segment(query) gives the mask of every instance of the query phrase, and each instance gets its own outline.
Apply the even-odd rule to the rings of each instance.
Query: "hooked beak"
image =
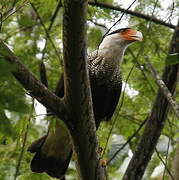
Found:
[[[131,41],[142,41],[143,37],[142,33],[133,29],[129,29],[124,32],[121,32],[120,34],[124,40]]]
[[[133,40],[140,41],[142,41],[143,37],[142,33],[138,31],[137,30],[135,34],[130,36]]]

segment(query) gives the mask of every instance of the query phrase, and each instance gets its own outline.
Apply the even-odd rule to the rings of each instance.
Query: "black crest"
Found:
[[[126,31],[127,29],[131,29],[129,28],[120,28],[122,29],[117,29],[117,30],[110,32],[112,33],[107,34],[107,36],[118,33]]]

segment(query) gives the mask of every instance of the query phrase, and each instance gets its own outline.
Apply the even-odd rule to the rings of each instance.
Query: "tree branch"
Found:
[[[136,149],[123,178],[123,180],[140,180],[142,177],[149,161],[150,161],[152,155],[165,123],[169,109],[170,105],[168,101],[164,95],[163,94],[161,89],[159,89],[149,118],[146,125],[142,136],[140,140]],[[165,66],[162,78],[172,95],[174,94],[177,82],[179,77],[178,78],[179,72],[179,64],[175,64],[177,65],[169,65]],[[178,46],[179,42],[179,21],[178,24],[172,39],[169,52],[170,54],[174,53],[179,52]]]
[[[164,166],[168,173],[171,179],[171,180],[175,180],[172,174],[172,173],[165,162],[160,155],[161,154],[157,151],[156,147],[155,150],[158,157]]]
[[[52,39],[51,38],[50,34],[49,33],[49,29],[47,29],[39,13],[38,12],[38,11],[33,3],[30,3],[32,8],[36,14],[38,19],[39,19],[40,23],[42,26],[46,35],[46,40],[48,38],[50,43],[51,43],[52,46],[54,50],[57,57],[58,57],[59,61],[61,61],[61,58],[59,54],[59,51],[56,47]],[[49,28],[52,28],[50,26],[52,25],[50,25]]]
[[[146,122],[147,120],[146,118],[140,125],[137,130],[133,133],[123,145],[119,148],[107,162],[107,164],[108,166],[111,162],[117,155],[123,148],[124,150],[124,148],[127,144],[131,144],[130,143],[135,136],[136,138],[136,136],[142,128]]]
[[[58,97],[53,93],[38,80],[36,78],[18,59],[10,49],[0,40],[0,54],[3,59],[10,63],[11,67],[13,67],[13,69],[11,72],[14,76],[22,85],[29,93],[30,95],[36,99],[41,103],[47,108],[48,108],[60,118],[64,120],[66,120],[67,112],[66,108],[64,104],[63,99],[61,99]]]
[[[29,116],[27,120],[28,122],[24,131],[23,140],[21,149],[18,159],[16,169],[14,176],[14,179],[12,180],[16,180],[18,176],[21,164],[22,164],[22,160],[24,155],[25,148],[27,143],[28,133],[29,135],[30,124],[33,116],[34,106],[34,98],[32,98],[32,102],[29,112]]]
[[[92,1],[89,1],[88,4],[92,6],[100,7],[101,8],[113,10],[123,12],[127,14],[129,14],[143,19],[152,21],[156,23],[170,28],[175,29],[175,25],[168,23],[166,23],[166,22],[156,18],[152,16],[147,15],[137,12],[129,10],[123,9],[125,8],[120,8],[119,6],[115,6],[105,3],[103,3],[95,1],[96,2]]]
[[[79,174],[79,179],[88,180],[99,180],[103,178],[103,171],[101,167],[99,162],[99,158],[97,152],[98,145],[96,135],[96,131],[94,118],[92,104],[90,87],[88,71],[87,67],[86,54],[86,24],[87,2],[86,0],[75,0],[77,1],[65,0],[64,3],[63,30],[64,61],[64,77],[65,95],[64,100],[67,105],[70,116],[67,125],[70,131],[74,147],[75,152],[77,156],[77,166],[80,171]]]
[[[148,58],[149,57],[146,57],[147,65],[150,70],[152,75],[155,79],[155,80],[157,83],[157,84],[160,88],[163,94],[167,99],[174,112],[178,119],[179,119],[179,107],[177,103],[173,98],[172,95],[163,81],[160,77],[160,76],[153,66],[150,62]]]

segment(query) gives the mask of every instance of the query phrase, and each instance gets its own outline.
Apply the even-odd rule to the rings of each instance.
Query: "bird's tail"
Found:
[[[72,154],[72,148],[69,137],[70,136],[66,137],[63,133],[63,136],[56,136],[58,135],[54,133],[50,133],[46,136],[44,136],[34,142],[28,149],[28,151],[35,154],[31,162],[31,169],[32,171],[37,173],[41,173],[45,172],[52,177],[57,178],[61,178],[64,176],[69,164]]]

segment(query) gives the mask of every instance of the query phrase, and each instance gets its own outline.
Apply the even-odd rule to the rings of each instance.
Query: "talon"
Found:
[[[107,161],[105,160],[100,160],[100,165],[104,168],[106,168],[107,165]]]
[[[101,156],[103,151],[103,148],[102,147],[98,147],[97,153]]]

